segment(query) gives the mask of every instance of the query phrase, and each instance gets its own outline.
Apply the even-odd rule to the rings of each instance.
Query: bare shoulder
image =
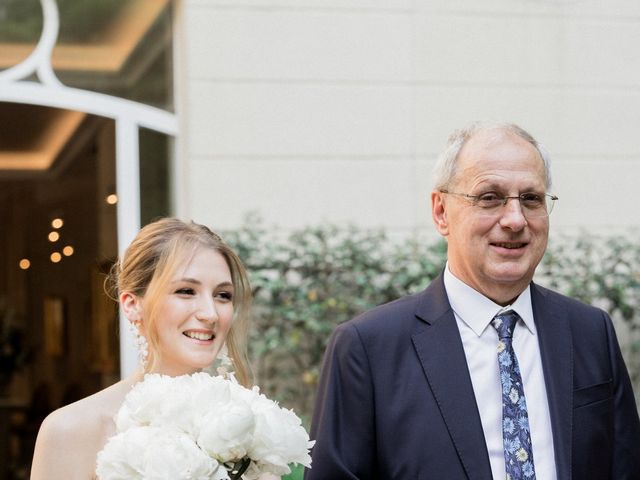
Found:
[[[32,467],[31,480],[80,479],[84,480],[93,478],[97,453],[102,449],[109,437],[116,433],[113,419],[130,387],[124,382],[120,382],[97,393],[54,411],[42,422],[36,443]]]

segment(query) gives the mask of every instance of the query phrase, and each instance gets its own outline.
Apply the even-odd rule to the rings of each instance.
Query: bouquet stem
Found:
[[[242,480],[242,474],[246,471],[249,466],[251,461],[250,458],[244,458],[234,463],[228,473],[229,473],[230,480]]]

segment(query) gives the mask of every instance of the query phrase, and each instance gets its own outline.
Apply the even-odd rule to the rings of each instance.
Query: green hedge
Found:
[[[292,465],[292,472],[288,475],[282,477],[282,480],[303,480],[304,469],[302,466],[298,465],[294,465],[293,467]]]
[[[254,291],[254,325],[250,345],[257,382],[267,394],[293,408],[307,420],[311,413],[320,365],[327,340],[335,326],[374,306],[423,289],[443,268],[446,258],[446,242],[414,238],[392,239],[383,231],[331,225],[312,226],[283,234],[276,228],[268,228],[256,216],[249,217],[244,227],[225,234],[225,238],[236,250],[248,266]],[[640,343],[627,341],[629,336],[636,335],[640,324],[640,243],[627,238],[603,239],[583,235],[578,238],[562,238],[551,242],[546,256],[538,269],[536,280],[542,284],[604,308],[612,314],[619,327],[625,329],[622,341],[630,370],[636,384],[640,373],[637,351]]]

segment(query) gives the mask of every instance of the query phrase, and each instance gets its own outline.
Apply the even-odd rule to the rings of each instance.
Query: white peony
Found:
[[[189,388],[190,376],[176,377],[165,376],[154,374],[145,375],[144,381],[137,384],[126,397],[116,417],[116,425],[119,431],[123,431],[130,427],[138,425],[173,426],[187,433],[192,433],[197,427],[195,413],[191,407],[192,401]]]
[[[188,392],[191,398],[190,402],[193,412],[198,418],[198,425],[202,422],[201,418],[204,414],[222,410],[233,401],[231,392],[232,382],[221,377],[217,376],[210,376],[209,374],[200,372],[186,377],[191,379]]]
[[[313,444],[298,418],[292,411],[284,409],[260,393],[258,387],[248,389],[238,384],[234,377],[211,376],[204,372],[176,377],[149,374],[128,393],[116,417],[117,435],[111,438],[105,447],[98,455],[97,475],[100,480],[140,479],[155,480],[229,480],[226,464],[230,465],[247,458],[251,460],[248,470],[242,475],[245,480],[253,480],[265,473],[283,475],[290,472],[289,464],[294,463],[310,466],[309,450]]]
[[[293,411],[281,408],[274,402],[263,395],[258,395],[252,405],[252,409],[256,419],[256,425],[254,433],[254,441],[249,453],[249,457],[256,460],[260,464],[265,465],[266,471],[278,475],[284,475],[291,472],[287,464],[296,463],[309,467],[311,463],[311,458],[308,450],[313,446],[314,442],[310,441],[307,433],[300,420]]]
[[[245,457],[252,442],[255,425],[255,420],[250,407],[242,401],[228,404],[223,410],[217,410],[204,415],[201,421],[200,434],[197,439],[198,445],[210,455],[222,463]]]
[[[99,453],[96,473],[101,480],[126,480],[130,479],[159,480],[229,480],[226,469],[200,449],[189,436],[175,429],[152,427],[134,427],[111,438],[103,450]]]

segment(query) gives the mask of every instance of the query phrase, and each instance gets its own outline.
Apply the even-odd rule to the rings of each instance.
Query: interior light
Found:
[[[48,234],[48,238],[50,242],[55,242],[59,240],[60,236],[60,235],[57,231],[53,231]]]
[[[64,223],[63,219],[59,218],[54,218],[51,223],[52,228],[57,229],[61,228],[62,227]]]
[[[62,259],[62,255],[58,252],[53,252],[50,256],[50,258],[51,262],[55,263],[59,263],[61,260]]]
[[[115,193],[113,194],[109,194],[106,198],[105,200],[107,204],[111,205],[115,205],[118,201],[118,198],[116,194]]]
[[[62,252],[66,257],[70,256],[74,254],[74,249],[72,246],[68,245],[63,248]]]
[[[24,258],[19,261],[19,268],[23,270],[25,270],[29,269],[31,264],[29,260],[26,258]]]

